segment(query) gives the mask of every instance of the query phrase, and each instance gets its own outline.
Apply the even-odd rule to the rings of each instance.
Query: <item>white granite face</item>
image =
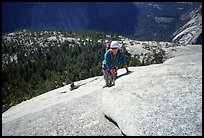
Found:
[[[175,50],[170,54],[169,58],[162,64],[156,64],[147,66],[133,67],[129,67],[131,74],[125,75],[125,69],[118,70],[118,78],[115,86],[108,88],[102,88],[105,82],[101,76],[75,82],[75,85],[81,85],[77,89],[70,91],[70,85],[65,86],[48,92],[14,106],[2,114],[2,135],[59,135],[122,135],[122,133],[126,135],[186,135],[202,135],[202,46],[188,45],[190,46],[182,46],[174,47]],[[117,123],[118,127],[104,117],[105,115]]]

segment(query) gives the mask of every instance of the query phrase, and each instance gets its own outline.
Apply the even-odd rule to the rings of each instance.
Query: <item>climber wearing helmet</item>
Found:
[[[111,85],[115,85],[115,81],[117,74],[117,66],[120,61],[124,66],[126,69],[127,73],[129,72],[128,67],[126,61],[124,57],[124,55],[120,49],[119,51],[118,45],[119,47],[119,42],[117,41],[112,41],[110,45],[110,49],[104,54],[104,59],[102,63],[103,72],[106,85],[103,87],[110,87]],[[111,84],[112,83],[114,84]]]

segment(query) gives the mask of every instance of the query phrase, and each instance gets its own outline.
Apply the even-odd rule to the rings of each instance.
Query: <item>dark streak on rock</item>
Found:
[[[117,123],[109,117],[105,115],[105,118],[109,120],[109,121],[115,125],[120,129]],[[126,136],[122,131],[121,132],[123,136]]]

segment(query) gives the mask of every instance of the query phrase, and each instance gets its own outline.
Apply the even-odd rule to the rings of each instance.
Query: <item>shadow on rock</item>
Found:
[[[131,74],[133,71],[129,71],[127,74],[127,72],[117,76],[116,79],[117,79],[123,76]]]

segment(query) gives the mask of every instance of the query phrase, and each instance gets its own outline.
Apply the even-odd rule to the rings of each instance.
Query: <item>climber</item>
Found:
[[[102,63],[102,67],[105,81],[106,85],[102,87],[109,87],[115,85],[115,80],[117,75],[118,63],[121,62],[124,66],[128,74],[129,72],[128,67],[125,59],[124,56],[123,52],[118,48],[120,47],[118,47],[120,43],[117,41],[112,41],[110,45],[110,49],[104,54],[104,59]]]

